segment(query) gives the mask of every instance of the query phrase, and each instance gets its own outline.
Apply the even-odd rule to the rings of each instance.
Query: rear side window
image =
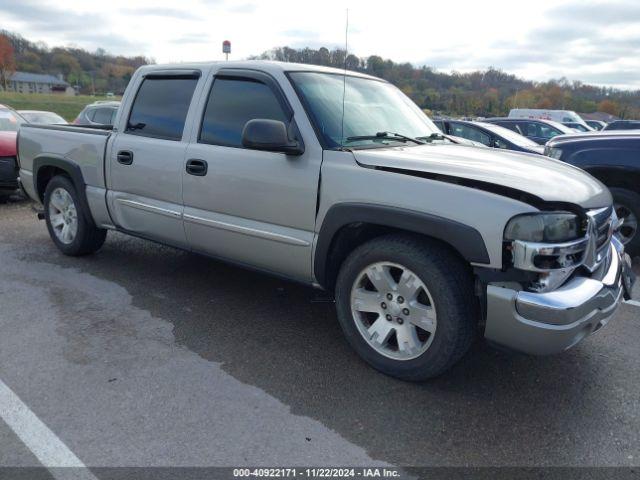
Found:
[[[112,124],[112,114],[113,110],[106,108],[97,108],[92,118],[92,122],[93,121],[100,124],[108,125]]]
[[[204,114],[199,139],[200,143],[237,147],[242,147],[241,137],[244,126],[250,119],[265,119],[278,120],[286,123],[288,120],[273,91],[266,85],[258,81],[246,79],[239,79],[217,78],[213,83]]]
[[[180,140],[183,133],[186,117],[198,78],[147,78],[143,82],[138,91],[132,107],[126,131],[131,134],[171,140]]]

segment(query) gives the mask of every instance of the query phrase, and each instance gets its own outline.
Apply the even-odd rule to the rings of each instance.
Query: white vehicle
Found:
[[[590,128],[580,116],[576,112],[567,110],[534,109],[516,108],[510,110],[508,117],[513,118],[541,119],[554,121],[560,123],[578,123],[583,125],[588,128]]]

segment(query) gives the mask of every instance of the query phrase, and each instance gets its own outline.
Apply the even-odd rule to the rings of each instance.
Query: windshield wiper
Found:
[[[397,133],[384,131],[382,132],[378,132],[374,135],[351,136],[346,138],[348,142],[364,140],[388,140],[403,141],[405,142],[410,141],[414,143],[422,145],[422,144],[426,143],[418,139]]]
[[[441,133],[436,132],[429,135],[430,136],[416,137],[420,140],[422,140],[429,143],[435,140],[443,140],[447,139],[451,140],[449,137]]]

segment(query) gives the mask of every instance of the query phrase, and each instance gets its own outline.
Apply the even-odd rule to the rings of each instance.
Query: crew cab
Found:
[[[83,255],[98,251],[111,229],[289,278],[334,293],[339,322],[349,343],[365,361],[384,373],[408,380],[422,380],[441,374],[462,358],[478,331],[493,343],[531,354],[549,354],[564,351],[607,323],[631,288],[630,262],[616,233],[618,223],[608,189],[587,173],[546,157],[455,144],[444,137],[418,107],[393,85],[369,75],[314,66],[257,61],[145,66],[135,71],[111,127],[25,125],[19,136],[20,179],[31,198],[43,204],[43,216],[53,242],[65,255]]]

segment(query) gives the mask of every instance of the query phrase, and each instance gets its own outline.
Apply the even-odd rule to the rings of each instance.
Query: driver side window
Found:
[[[491,146],[491,137],[487,134],[483,132],[478,129],[465,124],[451,123],[451,135],[458,136],[463,138],[481,143],[487,146]]]
[[[504,149],[508,149],[509,147],[506,141],[496,137],[494,140],[493,146],[496,148]]]
[[[273,91],[266,84],[250,79],[216,78],[213,83],[205,110],[199,137],[199,142],[209,144],[242,148],[242,132],[246,123],[254,119],[264,119],[277,120],[288,124],[288,119]]]

